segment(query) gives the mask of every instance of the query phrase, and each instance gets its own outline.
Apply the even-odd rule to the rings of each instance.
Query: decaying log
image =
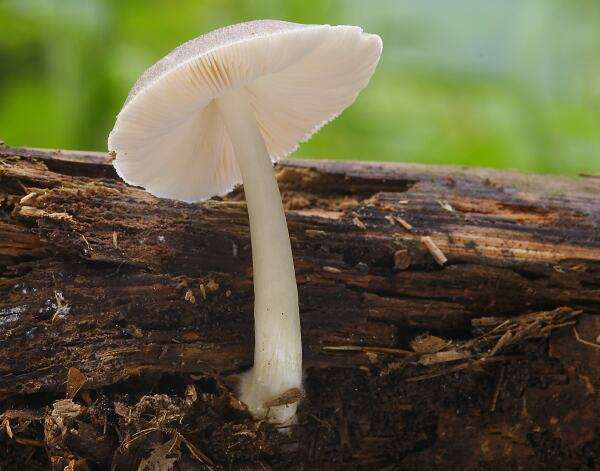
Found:
[[[0,462],[44,463],[44,448],[55,467],[137,467],[162,453],[183,469],[218,469],[223,466],[313,469],[402,469],[540,467],[551,465],[584,469],[600,466],[600,179],[530,175],[481,169],[316,161],[284,161],[277,172],[288,219],[298,280],[306,372],[306,397],[301,404],[299,423],[288,437],[266,424],[253,422],[235,398],[235,374],[251,366],[253,342],[251,250],[243,191],[194,205],[156,198],[117,179],[107,154],[0,148],[0,393],[3,415],[0,433]]]

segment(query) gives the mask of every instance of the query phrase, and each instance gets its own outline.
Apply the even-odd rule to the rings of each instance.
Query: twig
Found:
[[[93,250],[90,245],[84,234],[80,234],[83,240],[87,246],[89,251],[92,252]]]
[[[575,326],[573,326],[573,330],[576,340],[581,343],[588,346],[595,348],[600,348],[600,345],[596,344],[593,343],[583,339],[581,339]]]
[[[507,325],[511,323],[511,319],[508,319],[495,327],[491,330],[487,332],[482,334],[474,339],[471,340],[465,344],[465,348],[469,348],[476,342],[482,340],[491,336],[495,334],[494,333]]]
[[[382,353],[396,354],[405,355],[415,355],[415,352],[404,350],[392,348],[384,347],[377,347],[345,345],[339,346],[323,346],[322,349],[326,351],[347,351],[360,352],[367,353],[365,352]]]
[[[208,467],[209,470],[213,470],[214,462],[195,445],[179,432],[177,430],[173,430],[174,434],[184,443],[193,457]]]
[[[121,449],[124,450],[129,448],[129,446],[139,439],[142,438],[152,432],[160,430],[160,428],[158,427],[153,427],[145,429],[144,429],[133,434],[129,440],[125,440],[120,446]]]
[[[503,361],[520,360],[526,358],[522,356],[497,356],[493,357],[484,357],[474,361],[470,361],[462,363],[446,370],[434,373],[411,377],[406,379],[406,382],[417,382],[446,375],[455,372],[467,369],[472,366],[476,366]]]
[[[492,402],[491,411],[494,412],[496,408],[497,400],[498,400],[502,384],[503,384],[506,367],[504,364],[501,369],[496,388],[494,393]]]

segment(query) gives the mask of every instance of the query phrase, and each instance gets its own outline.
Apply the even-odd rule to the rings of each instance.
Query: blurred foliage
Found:
[[[384,37],[384,56],[373,80],[354,105],[296,152],[300,156],[477,165],[566,173],[600,171],[600,0],[583,0],[293,0],[0,0],[0,137],[12,145],[72,148],[105,149],[108,133],[131,85],[143,70],[180,43],[217,27],[256,18],[275,18],[307,23],[357,24]]]

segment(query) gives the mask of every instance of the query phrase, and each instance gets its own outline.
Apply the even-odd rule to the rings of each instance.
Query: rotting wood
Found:
[[[107,154],[0,147],[0,393],[3,410],[0,456],[43,461],[46,452],[61,469],[83,459],[96,466],[109,466],[121,444],[137,437],[117,461],[125,468],[168,442],[191,468],[199,462],[215,468],[228,464],[313,469],[342,467],[464,468],[499,466],[557,466],[586,469],[598,465],[599,365],[600,303],[600,180],[593,178],[546,177],[488,170],[404,165],[287,161],[279,165],[278,176],[290,229],[299,286],[307,378],[298,425],[287,439],[265,423],[253,422],[234,395],[234,374],[250,366],[252,347],[252,291],[249,235],[242,191],[195,206],[156,198],[117,179]],[[45,408],[66,395],[73,396],[78,416],[44,418]],[[411,340],[429,331],[439,338],[440,351],[411,352]],[[429,236],[448,260],[440,267],[420,240]],[[185,383],[194,385],[198,399],[187,404]],[[407,217],[412,230],[390,222]]]

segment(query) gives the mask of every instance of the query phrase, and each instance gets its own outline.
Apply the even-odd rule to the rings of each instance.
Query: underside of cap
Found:
[[[157,196],[191,202],[204,200],[213,196],[226,194],[242,181],[232,146],[215,100],[232,90],[242,90],[250,103],[271,159],[275,162],[296,149],[299,143],[307,139],[323,125],[341,113],[367,84],[380,57],[382,46],[379,36],[363,33],[360,28],[352,26],[305,25],[274,21],[260,21],[236,25],[215,31],[180,46],[142,75],[132,90],[109,137],[108,146],[117,156],[114,165],[120,176],[129,183],[141,186]]]

